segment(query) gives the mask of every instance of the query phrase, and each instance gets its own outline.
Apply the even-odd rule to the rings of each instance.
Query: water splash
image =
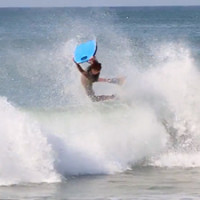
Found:
[[[4,185],[15,184],[25,182],[54,182],[60,180],[59,176],[54,169],[54,159],[53,152],[50,145],[47,142],[46,137],[42,134],[40,129],[38,125],[35,121],[31,119],[24,113],[20,111],[14,107],[4,98],[0,98],[0,109],[1,121],[0,130],[1,140],[0,144],[1,148],[0,153],[0,162],[2,163],[0,167],[0,171],[1,175],[0,180],[0,185]]]

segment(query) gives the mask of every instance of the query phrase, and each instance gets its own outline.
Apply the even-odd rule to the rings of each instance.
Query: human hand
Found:
[[[120,77],[116,78],[106,79],[106,82],[115,84],[122,85],[124,82],[126,78],[127,77]]]
[[[96,60],[95,56],[93,56],[87,61],[91,64]]]

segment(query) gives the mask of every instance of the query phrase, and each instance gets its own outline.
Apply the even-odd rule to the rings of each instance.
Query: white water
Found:
[[[40,129],[38,125],[34,120],[29,118],[28,116],[9,104],[5,98],[0,98],[0,115],[1,119],[0,130],[0,135],[1,139],[0,142],[0,175],[0,185],[7,185],[20,183],[25,182],[52,182],[59,181],[60,177],[54,169],[53,162],[54,164],[54,156],[50,144],[47,143],[46,137],[42,134]]]
[[[124,73],[127,77],[126,81],[119,94],[122,103],[118,106],[110,104],[91,104],[86,100],[85,108],[77,105],[73,108],[62,112],[54,111],[50,113],[44,111],[31,117],[27,113],[19,111],[17,107],[12,105],[4,98],[0,98],[0,112],[1,120],[0,131],[1,137],[0,146],[0,185],[6,185],[24,182],[48,182],[61,181],[60,177],[72,175],[85,174],[115,173],[129,169],[133,166],[138,165],[149,165],[163,167],[200,167],[200,160],[198,156],[200,143],[199,132],[200,109],[199,107],[200,93],[199,89],[200,81],[200,75],[187,48],[183,46],[175,44],[167,44],[156,47],[154,55],[156,59],[155,65],[147,69],[140,69],[129,61],[126,66]],[[73,93],[73,99],[78,98],[85,94],[75,90],[67,91],[68,95]],[[73,70],[71,74],[76,74]]]

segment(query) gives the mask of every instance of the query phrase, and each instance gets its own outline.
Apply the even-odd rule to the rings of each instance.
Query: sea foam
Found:
[[[37,123],[33,120],[28,117],[24,112],[20,111],[9,103],[6,99],[1,97],[0,100],[0,114],[1,118],[0,131],[1,138],[0,143],[1,148],[0,153],[0,163],[1,161],[0,170],[0,185],[4,185],[15,184],[25,182],[54,182],[60,180],[59,176],[54,169],[54,159],[53,152],[50,145],[47,143],[47,139],[42,133]]]

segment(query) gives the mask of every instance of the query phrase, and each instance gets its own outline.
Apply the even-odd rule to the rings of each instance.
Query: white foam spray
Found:
[[[199,85],[200,83],[200,76],[198,68],[196,67],[188,49],[186,46],[180,44],[170,43],[167,44],[160,44],[159,48],[157,47],[154,55],[157,61],[155,65],[145,70],[136,72],[137,76],[136,78],[133,74],[134,79],[128,79],[128,84],[124,92],[123,96],[132,103],[136,102],[140,105],[145,103],[149,104],[165,127],[170,136],[168,144],[169,146],[163,154],[159,154],[150,161],[150,165],[171,167],[174,166],[185,166],[183,167],[199,166],[199,159],[196,158],[199,151],[200,139],[199,134],[200,126],[199,128],[200,112],[199,105],[200,95]],[[129,85],[134,85],[130,87]]]
[[[39,52],[36,61],[32,55],[27,57],[25,52],[20,60],[18,66],[20,74],[36,83],[41,80],[41,85],[45,85],[42,77],[46,77],[50,82],[47,88],[58,93],[63,99],[67,99],[66,105],[71,108],[64,111],[42,112],[43,117],[37,113],[35,117],[38,122],[13,106],[4,99],[0,98],[0,113],[2,121],[0,127],[1,141],[0,162],[4,164],[0,165],[0,184],[4,185],[25,182],[48,182],[59,181],[61,176],[88,174],[113,173],[126,170],[137,165],[148,165],[164,167],[174,167],[178,166],[191,167],[200,167],[198,155],[200,141],[199,134],[200,109],[198,105],[200,101],[199,82],[200,78],[199,72],[194,63],[188,47],[180,44],[159,42],[148,49],[154,57],[154,64],[147,59],[151,56],[137,58],[135,53],[138,49],[142,52],[144,47],[137,47],[131,48],[134,42],[125,37],[113,24],[106,23],[104,14],[101,23],[97,20],[93,23],[84,23],[79,19],[71,19],[72,26],[68,25],[68,41],[52,51]],[[126,83],[119,89],[120,104],[99,104],[91,103],[85,94],[79,81],[79,73],[72,61],[74,47],[78,42],[96,38],[99,46],[97,57],[103,66],[102,76],[109,77],[120,75],[126,75]],[[52,100],[47,96],[45,103]],[[146,63],[145,68],[139,63]],[[104,88],[98,93],[103,94]],[[53,63],[50,69],[48,63]],[[33,65],[29,66],[27,62],[31,64],[33,60]],[[45,67],[41,69],[41,62]],[[48,62],[44,60],[49,57]],[[87,29],[87,32],[80,32]],[[51,83],[55,84],[53,88]],[[29,67],[33,70],[30,72]]]
[[[171,42],[172,43],[158,43],[151,47],[151,53],[154,58],[154,63],[150,63],[148,67],[144,68],[136,63],[134,63],[134,52],[132,52],[131,47],[127,40],[120,40],[118,35],[118,42],[120,47],[125,46],[126,52],[120,52],[122,57],[129,58],[119,61],[117,65],[111,61],[107,60],[103,52],[98,51],[98,57],[104,57],[106,65],[112,65],[112,72],[105,68],[104,76],[112,76],[114,70],[114,73],[119,72],[126,77],[126,82],[119,91],[119,95],[122,102],[129,106],[129,109],[123,111],[123,109],[116,111],[115,115],[119,117],[115,123],[104,116],[105,119],[104,123],[100,123],[96,118],[100,113],[94,113],[94,116],[90,118],[86,115],[84,120],[77,123],[78,124],[88,124],[84,122],[88,120],[92,123],[85,129],[83,141],[91,131],[89,127],[94,123],[98,127],[96,120],[102,125],[94,133],[101,129],[101,133],[96,134],[97,138],[106,132],[107,137],[104,141],[110,141],[107,143],[100,144],[100,139],[96,139],[99,146],[109,155],[115,150],[114,144],[121,145],[120,143],[112,142],[109,137],[115,137],[112,131],[123,133],[124,138],[119,139],[122,144],[128,139],[133,142],[139,138],[144,142],[147,138],[139,136],[140,131],[135,130],[136,127],[143,128],[143,124],[148,124],[148,122],[141,123],[141,127],[139,122],[144,120],[148,115],[150,121],[154,118],[157,122],[148,126],[146,137],[154,138],[154,134],[158,131],[154,130],[155,126],[158,128],[160,139],[158,139],[161,148],[155,150],[157,161],[167,154],[170,155],[178,153],[185,155],[195,156],[199,149],[200,140],[199,139],[199,132],[200,128],[198,124],[200,111],[198,107],[198,103],[200,99],[200,93],[198,88],[200,77],[198,69],[193,60],[188,47],[184,44]],[[151,157],[152,153],[142,153],[139,143],[133,143],[126,146],[129,150],[129,156],[133,154],[138,156],[141,159],[129,158],[124,156],[125,163],[119,161],[117,155],[112,163],[119,163],[115,166],[130,166],[130,163],[137,163],[137,160],[150,159],[145,163],[152,165]],[[73,97],[80,99],[84,94],[80,92],[81,88],[76,85],[79,91],[75,90],[78,95]],[[127,124],[123,122],[123,112],[127,115],[131,115],[130,119],[127,119]],[[132,138],[128,138],[130,129],[134,132]],[[110,43],[109,47],[115,54],[115,50]],[[74,143],[76,139],[71,137],[71,142]],[[104,91],[102,88],[98,94],[102,94]],[[164,145],[166,141],[168,137],[168,146]],[[113,126],[117,130],[108,129]],[[103,149],[110,145],[109,150]],[[161,127],[165,129],[161,131],[158,127]],[[76,119],[71,122],[76,124]],[[170,162],[168,166],[174,166]],[[81,173],[81,170],[77,170],[77,173]],[[114,60],[115,55],[110,58]],[[75,71],[72,70],[75,78]],[[142,58],[143,60],[148,59],[148,55],[147,58]],[[65,134],[70,134],[67,130]],[[132,146],[137,147],[132,150]],[[94,151],[91,146],[90,151]],[[192,165],[190,161],[188,167]],[[82,134],[82,131],[76,131]],[[115,40],[114,34],[112,39]],[[149,142],[153,146],[154,143]],[[105,121],[108,120],[108,125]],[[113,144],[113,150],[111,147]]]
[[[154,155],[165,147],[168,137],[163,126],[158,121],[152,109],[148,106],[138,107],[127,107],[123,105],[114,108],[116,109],[106,110],[110,108],[103,105],[97,106],[92,105],[91,107],[83,108],[82,107],[76,108],[79,112],[71,110],[70,112],[65,112],[62,116],[58,113],[51,113],[50,115],[52,120],[48,122],[52,129],[58,134],[49,136],[48,140],[51,144],[57,156],[56,167],[59,172],[64,175],[94,174],[113,173],[126,170],[131,168],[131,166],[141,162],[147,157]],[[63,126],[64,121],[65,121],[65,125]]]
[[[86,174],[97,174],[121,172],[137,165],[147,165],[163,167],[199,167],[199,161],[198,157],[200,140],[199,139],[199,110],[198,106],[199,98],[199,72],[195,66],[187,48],[179,45],[171,44],[160,47],[162,50],[161,54],[154,54],[157,59],[157,64],[147,69],[140,69],[127,65],[128,74],[126,82],[122,88],[120,95],[121,102],[116,104],[110,103],[103,104],[88,103],[83,106],[76,104],[61,112],[57,111],[48,111],[34,114],[40,125],[33,119],[9,104],[6,100],[1,98],[0,102],[2,119],[4,123],[1,123],[1,136],[2,134],[0,159],[3,164],[0,168],[2,175],[1,180],[1,184],[13,184],[23,182],[50,182],[60,180],[60,176],[64,176]]]
[[[20,111],[10,104],[6,99],[1,97],[0,100],[0,117],[1,115],[0,134],[1,139],[0,142],[0,175],[0,185],[5,185],[16,184],[26,182],[54,182],[60,180],[59,176],[54,169],[54,159],[53,152],[50,145],[47,142],[46,137],[42,134],[40,129],[38,125],[35,121],[31,119],[24,113]]]

